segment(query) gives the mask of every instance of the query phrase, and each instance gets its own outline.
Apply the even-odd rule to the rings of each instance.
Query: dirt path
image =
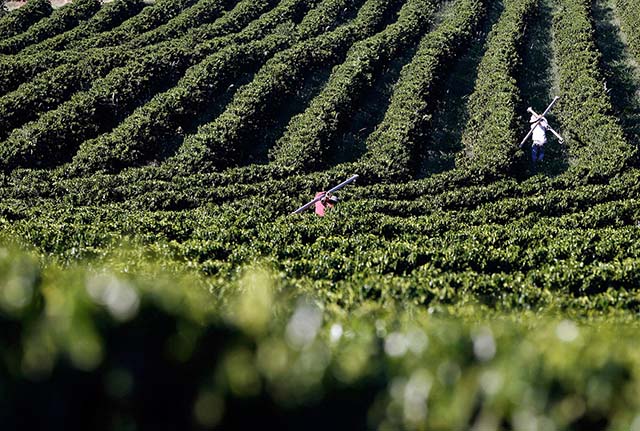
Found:
[[[485,52],[485,46],[489,32],[498,19],[503,10],[502,2],[489,2],[487,14],[470,42],[452,62],[447,73],[433,95],[434,104],[433,113],[433,119],[428,132],[421,143],[420,152],[421,157],[418,178],[422,178],[453,169],[455,165],[455,154],[461,150],[461,136],[467,121],[467,104],[468,98],[474,89],[479,65]]]
[[[518,82],[521,93],[522,105],[519,110],[522,120],[521,136],[525,136],[529,129],[527,107],[531,107],[538,113],[542,112],[559,92],[557,78],[557,66],[554,58],[552,38],[552,24],[553,0],[540,0],[537,13],[529,23],[526,39],[523,51],[523,63]],[[566,147],[560,144],[554,136],[548,136],[548,142],[545,146],[545,161],[533,170],[531,165],[527,166],[530,175],[537,172],[549,175],[557,175],[565,171],[568,166],[568,156]],[[560,125],[553,111],[546,116],[551,125],[561,133]],[[523,147],[526,153],[526,160],[530,161],[531,140]]]

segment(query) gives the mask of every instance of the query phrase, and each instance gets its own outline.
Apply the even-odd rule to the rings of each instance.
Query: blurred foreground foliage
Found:
[[[145,258],[134,247],[98,261],[83,261],[63,265],[29,252],[9,247],[0,249],[0,422],[4,429],[79,428],[119,430],[153,429],[233,429],[254,426],[277,426],[295,429],[348,428],[352,429],[605,430],[640,430],[640,366],[638,322],[634,312],[610,309],[603,315],[586,315],[551,309],[505,313],[474,303],[453,306],[433,302],[429,307],[365,300],[347,308],[299,287],[264,263],[245,266],[229,279],[218,279]]]

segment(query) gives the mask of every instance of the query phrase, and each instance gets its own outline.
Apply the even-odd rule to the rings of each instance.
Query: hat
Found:
[[[339,200],[337,196],[333,195],[332,196],[328,198],[328,201],[332,203],[337,203]]]
[[[530,123],[534,123],[539,120],[540,117],[534,114],[532,114],[530,119]]]

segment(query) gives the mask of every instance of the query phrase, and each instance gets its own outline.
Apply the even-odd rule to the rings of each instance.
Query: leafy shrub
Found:
[[[246,150],[241,143],[263,120],[276,105],[277,101],[282,101],[297,88],[297,84],[305,74],[339,61],[354,42],[374,33],[382,23],[388,10],[394,2],[381,2],[377,0],[368,0],[362,7],[354,20],[332,31],[299,43],[277,54],[263,66],[250,83],[239,90],[225,110],[216,120],[199,128],[197,133],[186,138],[173,162],[184,166],[183,170],[201,170],[222,169],[233,165]]]
[[[68,49],[83,50],[90,48],[97,48],[120,45],[129,41],[140,34],[147,32],[165,23],[178,15],[186,9],[195,4],[199,0],[157,0],[153,5],[146,7],[139,13],[127,20],[117,27],[107,32],[98,34],[89,38],[77,40],[68,45]]]
[[[354,106],[365,89],[371,86],[374,73],[419,37],[427,26],[436,6],[428,2],[416,2],[403,8],[396,22],[377,34],[354,44],[347,54],[347,58],[332,74],[319,95],[312,100],[308,108],[303,113],[292,118],[284,134],[271,151],[271,157],[275,163],[284,165],[293,170],[308,170],[320,167],[330,146],[330,142],[335,139],[340,125],[353,114]]]
[[[117,0],[109,3],[105,3],[95,15],[75,28],[71,30],[50,38],[39,43],[27,47],[21,51],[21,54],[34,54],[38,52],[49,50],[62,50],[73,41],[89,37],[96,34],[110,30],[140,12],[144,5],[143,0]]]
[[[628,163],[635,159],[636,150],[626,141],[617,119],[613,117],[611,103],[604,89],[602,77],[599,68],[600,55],[596,48],[593,37],[593,26],[589,17],[590,3],[584,0],[568,0],[562,2],[554,15],[553,27],[554,31],[554,46],[559,66],[559,83],[562,96],[558,106],[560,120],[570,136],[568,142],[572,156],[577,160],[575,170],[585,177],[598,181],[622,171]]]
[[[324,300],[320,300],[302,285],[296,294],[286,280],[263,265],[247,267],[231,282],[211,282],[185,271],[143,259],[132,249],[111,257],[105,265],[78,264],[64,268],[52,261],[42,265],[35,256],[5,248],[0,255],[0,333],[3,385],[12,396],[3,396],[3,423],[34,425],[44,418],[52,429],[67,426],[110,428],[96,423],[92,416],[72,414],[78,404],[124,423],[144,427],[161,422],[182,428],[191,426],[233,428],[279,425],[320,429],[347,423],[359,428],[375,426],[457,429],[486,426],[487,417],[518,430],[539,422],[558,429],[614,427],[627,430],[635,421],[638,360],[636,353],[637,325],[631,314],[589,318],[525,311],[519,314],[492,313],[476,305],[449,307],[438,303],[427,309],[391,303],[377,305],[371,300],[345,310],[335,304],[350,300],[345,286],[323,285]],[[372,298],[382,282],[400,295],[414,292],[416,283],[362,277],[358,295]],[[432,292],[444,298],[451,290],[433,283]],[[18,412],[37,408],[42,415],[24,417]],[[47,407],[55,400],[60,406],[53,415]],[[610,292],[601,301],[614,298]],[[37,387],[37,397],[28,391]],[[68,390],[82,385],[83,391]]]
[[[506,1],[504,10],[499,20],[494,26],[489,36],[486,51],[479,66],[475,87],[468,103],[469,119],[465,128],[462,139],[465,148],[462,156],[458,157],[457,162],[461,168],[469,171],[475,176],[492,178],[501,176],[512,171],[516,159],[518,138],[515,132],[517,123],[516,111],[519,101],[519,91],[515,76],[521,61],[520,50],[527,22],[534,11],[538,1]]]
[[[430,116],[429,109],[432,90],[442,76],[453,57],[470,37],[485,12],[485,4],[481,1],[458,1],[434,31],[424,37],[413,59],[402,71],[383,121],[367,139],[367,152],[364,156],[360,169],[373,178],[388,180],[407,178],[412,168],[411,162],[415,155],[421,128],[427,126]]]
[[[52,37],[65,32],[93,16],[101,8],[101,2],[98,0],[76,0],[72,3],[64,6],[52,13],[50,17],[43,19],[32,26],[26,31],[20,34],[4,40],[0,42],[0,53],[7,54],[14,54],[20,51],[26,46],[40,42],[45,39]]]
[[[6,14],[0,18],[0,39],[4,40],[22,33],[35,23],[47,17],[53,12],[53,8],[48,0],[29,0],[26,5]]]
[[[617,16],[619,17],[621,26],[627,39],[627,44],[629,48],[635,55],[636,59],[640,59],[640,6],[637,2],[630,0],[616,0],[615,3],[617,11]]]

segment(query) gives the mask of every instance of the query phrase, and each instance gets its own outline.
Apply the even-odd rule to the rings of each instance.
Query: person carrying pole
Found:
[[[323,217],[326,211],[334,207],[334,205],[338,203],[338,197],[330,193],[324,191],[316,193],[315,198],[321,198],[315,202],[315,212],[318,216]]]
[[[546,132],[550,131],[558,138],[560,143],[564,143],[564,139],[554,130],[550,126],[544,116],[536,114],[530,107],[527,111],[532,114],[530,118],[530,122],[532,133],[531,133],[533,142],[532,147],[532,162],[534,165],[538,162],[542,162],[544,157],[544,146],[547,142]]]
[[[357,175],[353,175],[353,176],[336,186],[326,192],[325,191],[317,192],[313,200],[312,200],[291,213],[291,215],[300,214],[315,204],[315,211],[316,215],[323,217],[328,209],[332,208],[338,202],[338,198],[333,193],[350,184],[360,177]]]
[[[521,148],[525,143],[529,136],[532,136],[532,164],[535,169],[537,163],[543,161],[544,157],[544,146],[547,141],[546,132],[549,131],[553,133],[559,140],[561,144],[564,143],[564,139],[554,130],[549,125],[545,117],[559,98],[560,97],[556,97],[542,114],[538,114],[530,107],[526,110],[531,114],[530,121],[530,130],[526,137],[522,141],[519,146]]]
[[[547,141],[546,132],[549,127],[548,123],[546,119],[535,114],[532,114],[530,120],[530,124],[532,131],[532,140],[533,140],[531,152],[533,166],[538,162],[542,162],[544,157],[544,146]]]

